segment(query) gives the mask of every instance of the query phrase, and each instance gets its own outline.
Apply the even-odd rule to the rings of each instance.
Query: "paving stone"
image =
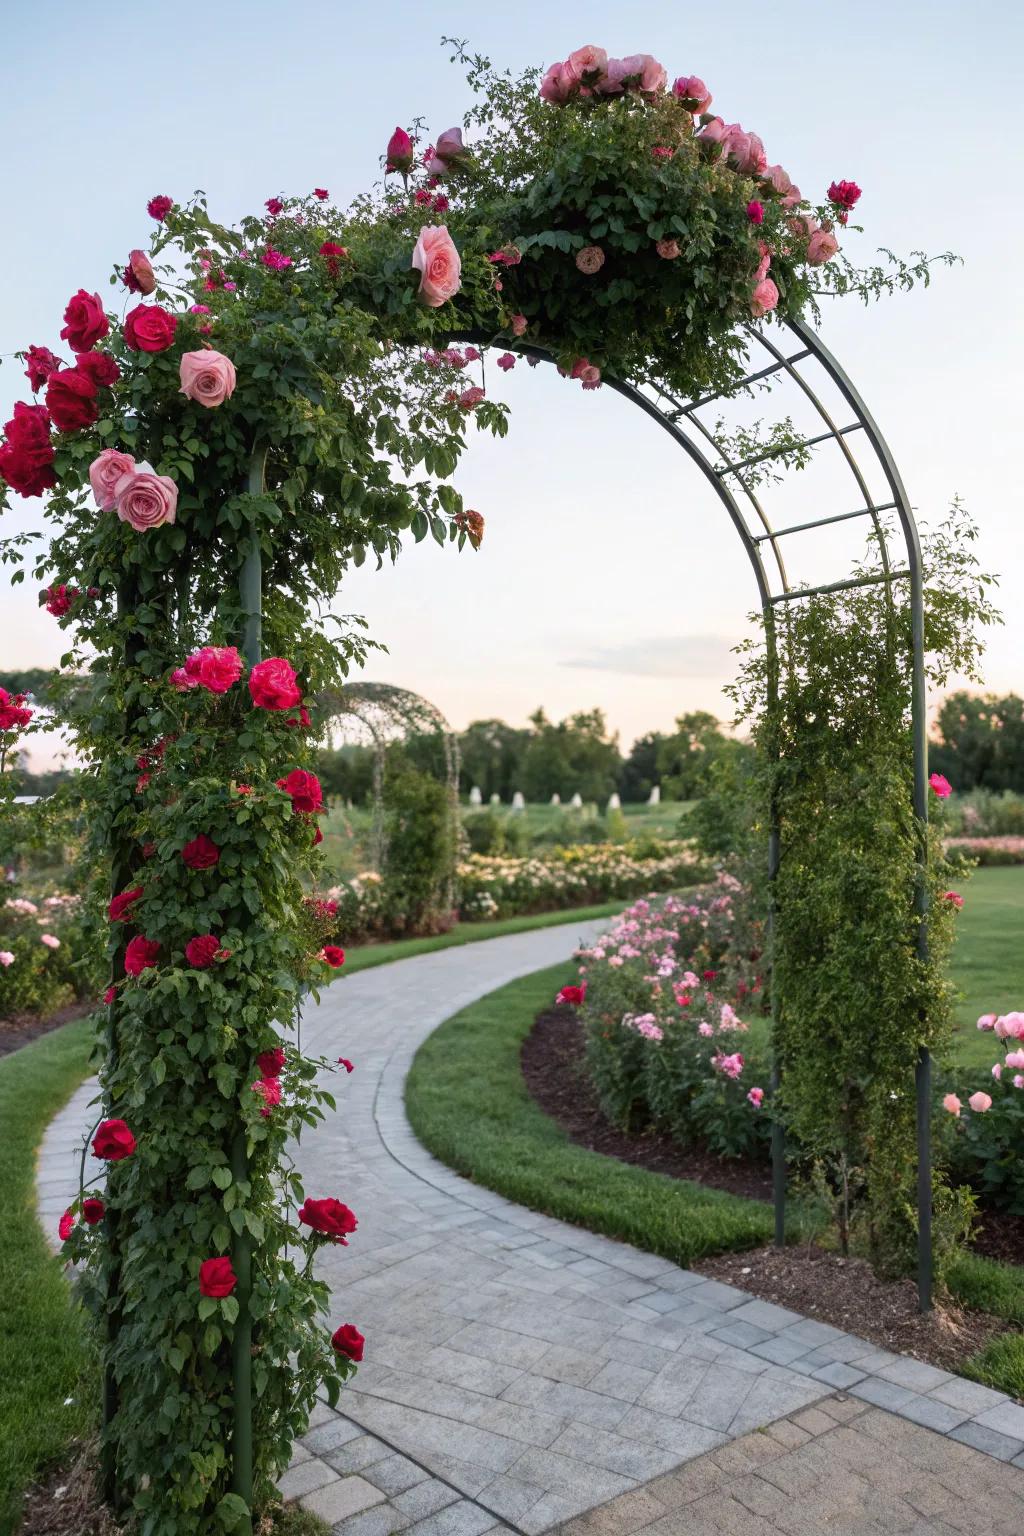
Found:
[[[396,1453],[372,1464],[364,1472],[365,1478],[386,1495],[392,1497],[428,1479],[430,1474],[425,1471],[414,1462]]]
[[[729,1311],[752,1300],[750,1294],[730,1285],[711,1280],[706,1281],[687,1290],[684,1295],[687,1301],[702,1302],[723,1311]]]
[[[333,1528],[333,1536],[390,1536],[405,1529],[411,1522],[410,1517],[404,1514],[392,1503],[386,1502],[374,1506],[358,1514],[349,1517],[336,1524]]]
[[[337,1479],[337,1472],[331,1466],[316,1458],[311,1458],[289,1468],[279,1480],[277,1485],[282,1497],[286,1502],[297,1498],[319,1487]]]
[[[729,1322],[722,1328],[712,1333],[712,1337],[739,1348],[749,1349],[774,1337],[765,1330],[743,1322]]]
[[[899,1411],[900,1415],[928,1428],[948,1433],[965,1421],[968,1416],[964,1410],[957,1409],[937,1401],[929,1396],[917,1395],[901,1405]]]
[[[412,1528],[416,1536],[483,1536],[484,1532],[494,1529],[498,1523],[491,1512],[468,1500],[459,1500],[420,1520]]]
[[[332,1525],[384,1501],[385,1495],[361,1477],[356,1475],[335,1480],[303,1496],[300,1500],[302,1507]]]
[[[803,1321],[797,1313],[768,1302],[760,1300],[753,1300],[734,1310],[731,1316],[737,1321],[747,1322],[771,1332],[780,1332],[790,1325]]]
[[[975,1416],[975,1421],[984,1427],[993,1429],[1001,1434],[1024,1441],[1024,1408],[1007,1400],[1002,1404],[992,1407]]]
[[[926,1363],[909,1357],[902,1357],[892,1364],[884,1367],[876,1373],[882,1379],[910,1389],[916,1393],[926,1393],[950,1380],[952,1374]]]
[[[854,1395],[879,1407],[898,1412],[903,1403],[910,1401],[916,1394],[909,1389],[875,1376],[868,1376],[862,1381],[851,1386],[849,1390]]]
[[[413,1520],[423,1519],[459,1499],[459,1492],[441,1480],[431,1478],[427,1481],[421,1482],[393,1498],[394,1507],[404,1515]]]
[[[322,1454],[336,1449],[360,1437],[363,1432],[359,1426],[344,1418],[336,1417],[330,1421],[307,1433],[301,1443],[313,1454]]]
[[[975,1415],[983,1412],[989,1408],[1000,1406],[1007,1401],[1005,1395],[981,1384],[961,1377],[955,1376],[948,1381],[931,1390],[928,1395],[955,1408],[963,1408],[969,1415]]]
[[[852,1386],[864,1379],[863,1373],[851,1366],[836,1362],[822,1367],[813,1372],[813,1379],[835,1387],[844,1389]]]
[[[381,1461],[390,1454],[390,1448],[374,1436],[360,1432],[358,1436],[335,1449],[324,1453],[324,1459],[336,1472],[345,1474],[359,1472]]]
[[[1024,1443],[1019,1439],[1007,1436],[981,1424],[977,1420],[969,1419],[952,1430],[953,1438],[1002,1461],[1014,1461],[1024,1450]]]

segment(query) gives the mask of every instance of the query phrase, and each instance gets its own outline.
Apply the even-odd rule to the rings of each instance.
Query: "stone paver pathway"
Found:
[[[349,1247],[324,1253],[322,1271],[333,1287],[332,1326],[352,1321],[368,1336],[366,1359],[338,1414],[321,1405],[281,1487],[346,1536],[384,1536],[408,1528],[420,1536],[475,1536],[502,1524],[531,1536],[565,1521],[599,1533],[608,1507],[641,1511],[630,1531],[657,1520],[660,1531],[749,1530],[969,1530],[1003,1536],[997,1525],[931,1525],[912,1497],[903,1501],[922,1516],[917,1525],[879,1523],[869,1509],[859,1525],[785,1525],[785,1511],[756,1513],[731,1489],[732,1524],[693,1506],[666,1502],[667,1481],[683,1463],[721,1468],[726,1447],[760,1443],[750,1431],[809,1409],[841,1392],[892,1414],[865,1415],[860,1435],[879,1422],[939,1431],[950,1469],[972,1459],[992,1478],[1024,1479],[1024,1410],[1000,1394],[684,1270],[666,1260],[519,1207],[455,1175],[419,1147],[404,1117],[402,1086],[417,1045],[445,1018],[506,981],[561,960],[601,925],[546,929],[426,955],[355,975],[328,990],[303,1023],[303,1044],[312,1053],[353,1058],[358,1071],[340,1086],[339,1110],[297,1153],[310,1196],[336,1195],[354,1208],[361,1224]],[[93,1087],[85,1084],[49,1128],[40,1156],[40,1216],[50,1234],[77,1186],[77,1162]]]

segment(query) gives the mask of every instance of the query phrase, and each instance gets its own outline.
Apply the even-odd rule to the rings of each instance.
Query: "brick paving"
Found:
[[[512,1204],[454,1174],[419,1147],[404,1117],[404,1076],[418,1045],[444,1019],[502,983],[567,957],[599,924],[550,928],[430,954],[354,975],[328,991],[303,1023],[303,1045],[314,1054],[351,1056],[358,1071],[341,1085],[338,1113],[295,1151],[311,1196],[338,1195],[356,1210],[361,1225],[349,1248],[324,1252],[320,1269],[334,1291],[331,1325],[354,1321],[368,1337],[366,1359],[338,1414],[320,1404],[281,1490],[321,1516],[339,1536],[476,1536],[504,1526],[531,1536],[561,1524],[575,1536],[647,1530],[707,1532],[960,1531],[996,1536],[1024,1530],[1019,1501],[1024,1480],[1024,1410],[1004,1395],[682,1269],[668,1261]],[[95,1085],[84,1085],[50,1126],[40,1152],[38,1199],[41,1218],[49,1233],[77,1188],[77,1164]],[[957,1473],[971,1485],[966,1507],[923,1509],[926,1470],[903,1447],[933,1458],[937,1481]],[[728,1458],[755,1455],[774,1446],[764,1467]],[[896,1447],[902,1483],[893,1484]]]

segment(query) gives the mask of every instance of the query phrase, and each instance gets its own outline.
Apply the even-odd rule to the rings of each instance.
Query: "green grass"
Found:
[[[418,1050],[406,1088],[406,1106],[414,1131],[431,1152],[457,1171],[519,1203],[594,1231],[630,1242],[684,1265],[706,1254],[761,1245],[771,1237],[772,1220],[769,1206],[640,1169],[571,1144],[563,1130],[530,1099],[520,1072],[519,1048],[536,1015],[571,975],[564,964],[533,974],[495,991],[441,1025]]]
[[[955,1261],[946,1277],[949,1288],[954,1297],[963,1304],[1024,1326],[1024,1269],[1015,1265],[1000,1262],[972,1253],[966,1253]]]
[[[0,1361],[0,1536],[9,1536],[16,1528],[21,1490],[65,1452],[70,1441],[93,1426],[99,1384],[80,1313],[72,1302],[68,1281],[47,1246],[35,1212],[35,1153],[46,1126],[86,1074],[91,1037],[90,1021],[81,1019],[0,1060],[0,1187],[4,1192],[5,1215],[0,1243]]]
[[[955,983],[965,996],[956,1008],[958,1060],[969,1066],[988,1066],[999,1057],[991,1035],[977,1031],[976,1024],[979,1015],[990,1012],[1002,1013],[1024,1007],[1024,983],[1021,970],[1021,956],[1024,952],[1024,867],[993,867],[976,869],[961,890],[966,902],[957,917],[958,938],[953,952],[952,971]]]
[[[1024,1402],[1024,1333],[1005,1333],[997,1337],[982,1351],[962,1366],[961,1373]]]

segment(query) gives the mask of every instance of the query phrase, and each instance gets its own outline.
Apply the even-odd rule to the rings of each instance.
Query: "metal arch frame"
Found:
[[[881,584],[891,612],[893,582],[908,580],[911,618],[911,719],[913,768],[912,807],[918,825],[917,952],[924,960],[928,953],[927,881],[928,757],[924,647],[924,576],[920,538],[907,493],[890,448],[867,405],[842,366],[809,325],[795,318],[771,325],[745,324],[745,335],[770,358],[766,365],[749,371],[733,388],[683,402],[653,381],[638,385],[606,376],[604,382],[661,426],[699,468],[725,509],[747,553],[759,596],[767,644],[769,704],[777,703],[779,674],[776,610],[797,600]],[[863,504],[853,509],[782,528],[773,528],[746,469],[825,442],[836,443]],[[698,412],[705,407],[736,396],[780,375],[789,378],[817,413],[823,431],[735,463]],[[813,587],[790,585],[780,544],[783,538],[863,517],[869,518],[879,551],[882,571]],[[932,1271],[931,1054],[922,1046],[915,1074],[917,1151],[918,1301],[922,1313],[932,1306]],[[775,1121],[772,1136],[773,1195],[776,1246],[784,1243],[786,1174],[783,1130]],[[850,408],[853,420],[840,427],[799,365],[816,364]],[[887,485],[892,500],[874,502],[864,472],[848,439],[861,432]],[[772,807],[767,858],[770,894],[774,887],[782,853],[777,812]],[[893,566],[883,514],[895,512],[903,538],[906,563]],[[501,338],[501,343],[535,361],[555,362],[546,350]],[[476,332],[451,338],[489,347],[494,339]],[[770,963],[774,900],[769,894],[768,947]],[[759,529],[752,533],[740,496]],[[770,548],[774,570],[767,566],[761,550]],[[790,352],[785,347],[786,331],[798,345]],[[773,1087],[779,1086],[778,1064],[773,1068]],[[782,331],[781,345],[772,337]]]
[[[453,862],[456,857],[459,821],[458,788],[460,761],[457,736],[441,710],[421,695],[394,685],[365,680],[347,685],[341,690],[323,694],[316,701],[327,721],[348,715],[360,721],[370,733],[374,746],[373,790],[374,794],[373,842],[378,874],[383,872],[387,849],[384,824],[383,781],[384,758],[387,742],[381,723],[375,717],[374,710],[406,730],[422,726],[431,728],[441,738],[444,755],[449,820],[452,838]],[[455,905],[455,874],[453,866],[447,877],[443,898],[449,910]]]

